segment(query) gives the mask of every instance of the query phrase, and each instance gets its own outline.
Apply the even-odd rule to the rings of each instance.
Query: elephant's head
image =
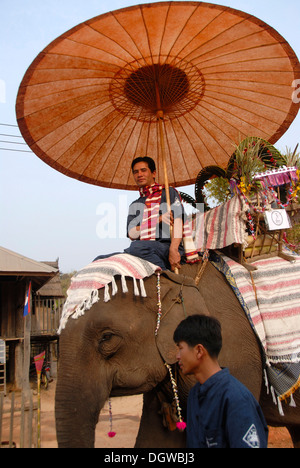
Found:
[[[60,354],[56,395],[56,415],[58,443],[60,447],[90,447],[94,445],[95,428],[101,410],[109,396],[140,394],[151,390],[166,377],[167,371],[164,362],[172,363],[176,362],[176,348],[172,339],[174,330],[179,322],[184,319],[186,313],[208,313],[203,299],[192,280],[179,275],[161,275],[161,299],[163,304],[162,315],[159,332],[155,337],[157,314],[157,300],[156,277],[153,276],[146,280],[147,299],[134,296],[132,284],[128,284],[129,293],[125,294],[119,293],[106,303],[102,301],[103,292],[99,290],[100,300],[82,316],[76,319],[69,319],[60,337]],[[184,299],[184,304],[178,299],[181,291]]]

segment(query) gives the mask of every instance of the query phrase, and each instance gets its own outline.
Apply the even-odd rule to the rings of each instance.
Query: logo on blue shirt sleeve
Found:
[[[258,435],[257,430],[254,424],[252,424],[246,433],[243,438],[243,440],[249,447],[254,448],[260,448],[260,440]]]

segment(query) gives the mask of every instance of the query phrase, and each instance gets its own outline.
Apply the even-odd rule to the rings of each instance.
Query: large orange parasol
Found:
[[[157,161],[158,183],[164,180],[164,165],[168,176],[168,182],[175,187],[194,183],[200,170],[207,165],[226,166],[236,144],[249,135],[260,137],[274,143],[284,134],[300,109],[298,104],[292,102],[293,81],[300,78],[299,61],[290,46],[275,30],[255,17],[227,7],[207,3],[183,1],[139,5],[104,14],[83,23],[62,35],[41,52],[29,68],[21,84],[17,100],[17,117],[20,130],[31,149],[45,162],[68,176],[96,185],[124,189],[136,189],[130,167],[134,157],[148,154]]]

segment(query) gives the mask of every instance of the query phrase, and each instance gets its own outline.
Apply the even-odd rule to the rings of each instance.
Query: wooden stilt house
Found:
[[[0,246],[0,333],[1,351],[0,374],[0,391],[4,391],[4,387],[7,381],[16,388],[22,388],[24,352],[24,319],[23,315],[26,291],[31,281],[31,338],[42,339],[46,336],[50,341],[57,339],[56,331],[62,307],[56,305],[50,297],[45,298],[42,288],[52,279],[56,278],[59,274],[57,266],[36,261]]]

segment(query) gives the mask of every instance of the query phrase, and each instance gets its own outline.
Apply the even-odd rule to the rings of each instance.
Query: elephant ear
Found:
[[[194,280],[190,277],[175,274],[165,270],[161,275],[161,287],[162,309],[162,315],[160,325],[156,339],[157,346],[160,353],[165,362],[170,365],[176,362],[177,347],[173,340],[173,335],[175,330],[180,322],[190,315],[201,314],[209,315],[209,312],[202,296],[195,284]],[[180,300],[181,292],[183,301]]]

